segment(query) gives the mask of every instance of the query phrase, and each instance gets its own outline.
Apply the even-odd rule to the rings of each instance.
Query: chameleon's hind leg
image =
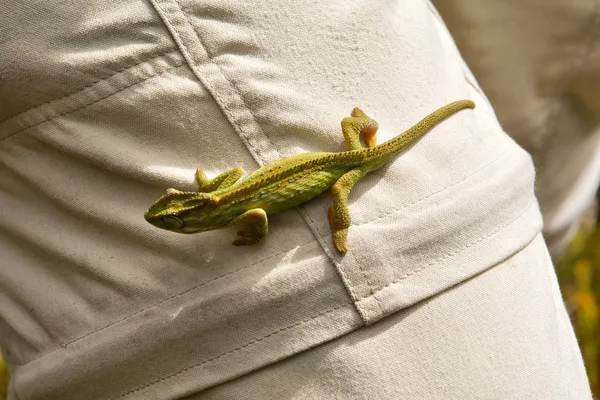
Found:
[[[366,115],[363,111],[356,107],[352,112],[351,117],[347,117],[342,120],[341,124],[346,146],[346,150],[355,150],[363,148],[360,139],[361,136],[368,148],[376,145],[376,134],[378,127],[378,123],[374,120]]]
[[[213,179],[209,179],[201,168],[197,169],[195,175],[199,188],[198,192],[204,192],[206,193],[225,188],[230,186],[237,182],[243,174],[243,170],[241,167],[237,167],[222,173]]]
[[[347,203],[348,196],[352,187],[370,170],[359,168],[350,171],[341,176],[333,186],[331,191],[333,199],[333,203],[329,210],[329,220],[333,236],[333,241],[334,245],[339,252],[343,254],[347,252],[347,244],[346,244],[348,229],[351,223],[351,218]]]
[[[261,239],[265,238],[268,232],[268,221],[266,212],[260,208],[252,209],[240,215],[230,222],[229,225],[246,225],[246,228],[237,233],[239,237],[233,243],[234,245],[239,246],[251,245],[258,243]]]

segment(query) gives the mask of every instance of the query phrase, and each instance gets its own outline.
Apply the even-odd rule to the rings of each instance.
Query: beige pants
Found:
[[[249,2],[180,0],[108,1],[65,3],[14,1],[0,8],[2,32],[10,39],[0,43],[0,346],[11,371],[11,399],[173,399],[181,397],[247,399],[443,399],[591,399],[583,365],[541,234],[541,214],[533,193],[534,171],[530,156],[506,135],[434,9],[422,1]],[[233,248],[231,229],[183,236],[153,228],[143,219],[144,210],[169,187],[194,191],[193,171],[200,166],[210,177],[239,165],[248,171],[284,156],[310,151],[343,150],[339,121],[358,105],[380,122],[379,142],[392,138],[435,109],[457,99],[471,99],[478,105],[443,122],[388,166],[365,177],[349,197],[353,221],[344,258],[333,250],[326,214],[332,199],[325,194],[296,209],[270,216],[269,238],[255,247]]]

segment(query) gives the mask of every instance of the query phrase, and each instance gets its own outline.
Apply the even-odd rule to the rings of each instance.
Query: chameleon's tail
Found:
[[[368,149],[373,151],[374,155],[392,155],[400,151],[428,132],[432,128],[440,122],[459,111],[466,108],[475,108],[475,103],[470,100],[460,100],[449,104],[436,110],[424,118],[419,122],[395,138],[388,141],[380,145]]]

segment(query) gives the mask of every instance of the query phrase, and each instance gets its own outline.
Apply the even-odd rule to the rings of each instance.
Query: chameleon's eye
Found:
[[[179,229],[183,228],[184,224],[182,220],[179,218],[175,216],[171,215],[167,215],[162,218],[163,221],[165,225],[168,229]]]

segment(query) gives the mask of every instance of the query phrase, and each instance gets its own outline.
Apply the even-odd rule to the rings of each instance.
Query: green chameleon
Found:
[[[233,243],[237,246],[256,244],[268,234],[267,214],[282,211],[306,202],[331,187],[333,202],[328,215],[335,247],[342,254],[347,252],[347,233],[351,223],[347,202],[349,193],[353,186],[369,172],[379,168],[441,121],[464,108],[474,108],[475,104],[468,99],[451,103],[435,111],[397,137],[376,146],[376,132],[379,124],[358,108],[353,109],[351,116],[343,119],[341,125],[347,151],[337,153],[321,152],[311,152],[283,158],[256,170],[241,180],[243,169],[238,167],[225,172],[210,180],[200,168],[196,170],[196,179],[199,187],[198,192],[184,192],[169,188],[145,213],[145,219],[154,226],[179,233],[193,233],[240,225],[244,226]],[[363,147],[360,140],[361,136],[367,147]]]

